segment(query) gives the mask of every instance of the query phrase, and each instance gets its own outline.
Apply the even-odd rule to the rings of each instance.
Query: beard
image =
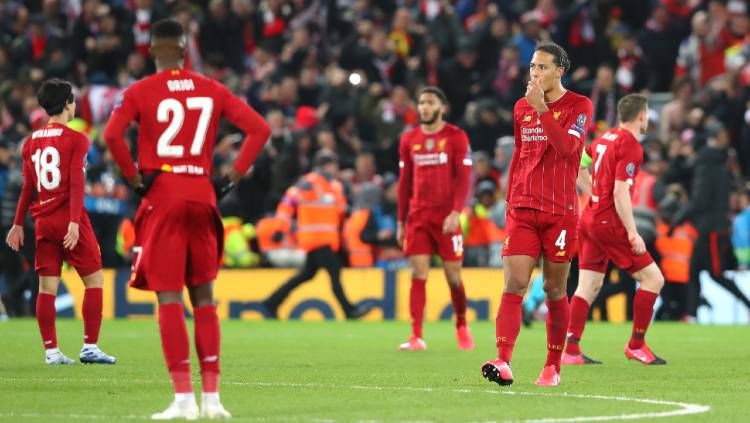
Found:
[[[432,116],[427,119],[423,119],[420,115],[420,123],[424,125],[431,125],[435,123],[438,119],[440,116],[441,111],[436,111]]]

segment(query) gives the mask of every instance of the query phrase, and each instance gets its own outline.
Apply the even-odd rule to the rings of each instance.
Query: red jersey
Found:
[[[588,123],[592,115],[592,103],[588,98],[567,90],[558,100],[547,104],[549,111],[539,115],[527,102],[525,98],[520,99],[514,106],[514,123],[515,147],[510,165],[507,200],[511,208],[529,208],[557,215],[577,214],[578,206],[577,202],[576,181]]]
[[[616,180],[627,182],[630,186],[631,198],[634,190],[634,182],[638,174],[640,166],[643,161],[643,148],[632,133],[622,128],[614,128],[603,134],[586,147],[586,152],[592,159],[592,195],[584,213],[591,213],[596,220],[604,219],[619,220],[615,207],[613,193]]]
[[[446,124],[441,130],[435,133],[425,134],[419,126],[401,135],[399,152],[400,156],[399,166],[401,170],[399,179],[398,202],[398,221],[406,222],[407,213],[413,213],[425,209],[433,208],[447,215],[451,210],[459,212],[463,210],[470,187],[470,177],[472,162],[468,138],[465,132],[456,126]]]
[[[79,223],[83,205],[85,177],[85,159],[89,146],[89,142],[86,136],[59,123],[50,123],[33,133],[25,142],[22,149],[23,173],[23,185],[17,208],[14,224],[22,225],[29,207],[34,218],[47,216],[59,210],[61,218],[72,222]]]
[[[139,122],[138,141],[138,166],[141,171],[159,171],[180,175],[166,178],[167,183],[160,181],[159,194],[196,201],[213,203],[215,200],[209,179],[212,169],[213,153],[219,119],[223,116],[248,135],[234,165],[235,170],[242,174],[246,172],[267,141],[270,131],[262,117],[220,83],[196,73],[180,69],[168,69],[136,82],[126,90],[114,108],[106,129],[104,137],[125,178],[133,177],[137,171],[122,135],[132,121]]]

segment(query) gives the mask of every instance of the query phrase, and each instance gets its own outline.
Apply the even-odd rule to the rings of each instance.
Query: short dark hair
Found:
[[[566,72],[570,69],[571,65],[566,51],[562,47],[557,44],[553,42],[540,42],[535,46],[535,51],[541,51],[549,54],[554,56],[554,63],[559,67],[563,68]]]
[[[644,111],[647,107],[648,100],[645,95],[633,93],[625,96],[618,102],[617,109],[618,119],[621,123],[634,121],[640,112]]]
[[[74,102],[75,98],[72,91],[73,87],[69,82],[60,79],[54,78],[46,81],[42,84],[37,93],[37,98],[38,102],[45,110],[49,116],[54,116],[62,113],[66,105]]]
[[[166,19],[162,19],[153,24],[151,31],[151,38],[158,39],[179,39],[183,37],[185,33],[181,24],[175,19],[168,18]]]
[[[442,103],[447,105],[448,103],[447,97],[443,90],[436,86],[428,86],[421,89],[418,93],[417,100],[424,94],[432,94],[438,97]]]

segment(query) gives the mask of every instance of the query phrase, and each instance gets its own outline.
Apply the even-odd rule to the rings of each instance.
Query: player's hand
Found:
[[[24,240],[24,236],[23,227],[20,225],[13,225],[9,231],[7,235],[6,242],[10,248],[17,252],[23,244]]]
[[[443,225],[443,234],[451,234],[455,232],[458,228],[460,224],[460,213],[456,212],[457,211],[452,211],[445,219]]]
[[[641,236],[637,233],[628,234],[628,240],[631,246],[633,253],[637,255],[642,255],[646,252],[646,248],[645,243]]]
[[[527,85],[525,97],[529,105],[531,105],[538,113],[542,113],[548,110],[548,109],[544,100],[544,92],[540,80],[530,80]]]
[[[405,236],[404,224],[402,222],[398,222],[397,225],[396,237],[397,243],[400,248],[403,248]]]
[[[147,187],[144,185],[143,180],[139,172],[135,174],[135,175],[129,178],[125,178],[127,182],[130,186],[138,195],[143,196],[146,194]]]
[[[68,227],[68,231],[63,240],[63,244],[65,248],[69,250],[73,250],[77,244],[79,239],[79,224],[74,222],[70,222]]]

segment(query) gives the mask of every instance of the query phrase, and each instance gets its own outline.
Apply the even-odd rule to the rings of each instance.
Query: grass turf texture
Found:
[[[473,323],[472,328],[478,346],[471,352],[458,352],[453,326],[446,322],[426,324],[427,352],[399,352],[396,346],[408,337],[407,322],[223,322],[221,400],[238,421],[519,421],[535,419],[560,419],[591,416],[610,416],[678,410],[679,406],[608,399],[582,398],[576,395],[592,395],[670,401],[711,406],[707,413],[657,419],[661,421],[745,421],[750,412],[748,368],[750,353],[750,328],[653,324],[648,339],[655,352],[668,361],[666,366],[646,366],[625,359],[622,350],[629,334],[630,325],[589,324],[582,345],[586,353],[605,362],[599,366],[564,366],[561,387],[544,389],[533,384],[544,363],[546,342],[544,323],[521,331],[513,362],[515,382],[510,388],[489,383],[480,376],[480,364],[496,355],[492,322]],[[0,325],[0,421],[36,422],[137,421],[165,408],[173,397],[165,370],[155,321],[104,321],[100,346],[119,360],[116,365],[49,367],[44,365],[37,327],[34,320],[14,320]],[[82,321],[58,319],[58,340],[64,353],[76,359],[81,345]],[[194,346],[192,370],[199,388]]]

